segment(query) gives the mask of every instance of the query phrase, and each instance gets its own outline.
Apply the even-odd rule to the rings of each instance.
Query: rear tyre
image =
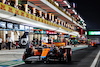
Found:
[[[31,64],[33,62],[31,61],[25,61],[25,64]]]
[[[71,50],[69,47],[67,50],[67,58],[68,62],[71,62],[71,52],[70,54]]]

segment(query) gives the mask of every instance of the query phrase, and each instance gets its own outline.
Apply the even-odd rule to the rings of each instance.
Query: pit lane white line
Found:
[[[96,67],[96,65],[100,55],[100,49],[99,51],[95,58],[90,67]]]
[[[24,62],[19,64],[9,66],[7,67],[12,67],[20,65],[25,64]]]

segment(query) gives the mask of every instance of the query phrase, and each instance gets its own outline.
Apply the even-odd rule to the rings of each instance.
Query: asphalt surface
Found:
[[[72,61],[68,63],[60,62],[53,62],[53,61],[48,64],[44,64],[44,63],[40,61],[41,62],[34,62],[31,64],[24,64],[16,66],[14,67],[90,67],[90,66],[95,58],[100,48],[100,46],[96,47],[91,47],[79,50],[73,52],[72,59]]]
[[[100,67],[100,55],[96,66],[96,67]]]

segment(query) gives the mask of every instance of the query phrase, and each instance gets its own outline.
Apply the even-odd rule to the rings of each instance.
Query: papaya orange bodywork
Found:
[[[41,56],[47,56],[47,55],[50,50],[50,48],[44,48],[42,52]]]
[[[37,55],[41,55],[41,52],[38,52],[37,48],[36,50],[35,48],[34,53],[35,57]]]

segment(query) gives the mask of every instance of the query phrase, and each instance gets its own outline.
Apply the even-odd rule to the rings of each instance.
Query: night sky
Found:
[[[100,30],[100,1],[98,0],[68,0],[70,3],[75,2],[76,4],[76,9],[75,7],[76,10],[85,21],[85,22],[87,25],[87,30]]]

